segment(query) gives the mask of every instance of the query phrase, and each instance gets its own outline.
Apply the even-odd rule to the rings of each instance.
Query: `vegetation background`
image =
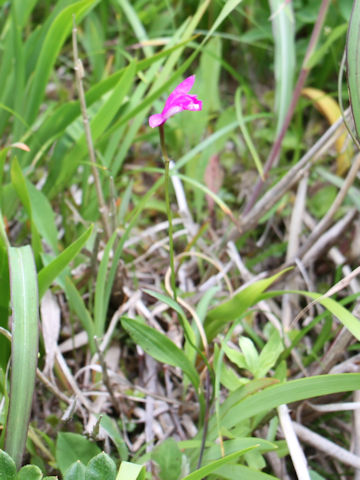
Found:
[[[269,479],[360,479],[359,281],[359,110],[359,56],[360,8],[357,0],[202,0],[58,0],[0,0],[0,426],[0,477],[6,479],[124,480]],[[170,164],[170,180],[165,172],[159,132],[148,125],[148,116],[161,112],[167,97],[182,80],[195,74],[193,91],[204,104],[200,112],[183,112],[169,119],[163,128]]]

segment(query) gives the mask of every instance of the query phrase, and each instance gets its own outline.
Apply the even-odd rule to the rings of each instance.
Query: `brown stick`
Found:
[[[101,218],[105,234],[107,241],[111,236],[111,230],[109,220],[108,209],[105,202],[102,190],[100,179],[96,165],[96,158],[87,111],[86,105],[85,94],[82,79],[84,76],[84,71],[82,63],[78,56],[77,35],[77,29],[74,15],[73,20],[73,27],[72,36],[73,44],[74,68],[76,77],[76,81],[83,121],[86,140],[89,154],[92,172],[94,179],[96,192],[98,200]]]

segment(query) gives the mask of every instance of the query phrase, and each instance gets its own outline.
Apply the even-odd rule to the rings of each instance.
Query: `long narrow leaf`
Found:
[[[358,138],[360,138],[360,2],[355,0],[354,1],[348,31],[346,46],[347,70],[347,77],[350,99],[350,103],[353,115],[355,127]]]
[[[200,378],[195,368],[190,361],[180,349],[169,339],[165,335],[158,331],[137,320],[124,317],[121,321],[124,328],[130,335],[136,343],[142,347],[145,352],[160,362],[175,366],[180,367],[187,376],[197,391],[200,385]]]
[[[11,297],[13,321],[12,336],[11,381],[9,411],[6,429],[5,449],[14,460],[19,469],[24,451],[35,383],[38,349],[38,294],[37,279],[33,255],[30,246],[25,246],[18,248],[9,247],[9,264],[11,283]]]
[[[73,18],[74,14],[78,22],[84,15],[87,12],[97,4],[100,0],[82,0],[65,8],[56,18],[50,28],[43,43],[42,49],[39,56],[35,70],[31,88],[28,96],[29,100],[26,110],[25,118],[30,124],[35,119],[42,101],[48,79],[54,64],[61,48],[67,37],[71,33]]]
[[[277,119],[277,123],[276,134],[278,134],[282,126],[291,101],[293,89],[296,59],[295,50],[295,18],[293,13],[292,4],[288,3],[283,0],[270,0],[270,4],[272,13],[272,28],[275,47],[275,108]]]
[[[40,271],[38,276],[39,290],[39,296],[41,299],[47,289],[56,278],[62,272],[81,250],[89,238],[92,232],[93,226],[90,226],[80,237],[69,246],[59,255],[45,267]]]

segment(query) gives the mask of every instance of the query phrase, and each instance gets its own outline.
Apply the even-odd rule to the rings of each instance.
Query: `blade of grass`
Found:
[[[275,109],[277,116],[277,123],[276,134],[278,134],[284,122],[291,100],[296,63],[295,46],[295,39],[294,16],[291,2],[286,4],[284,0],[270,0],[270,4],[272,13],[272,28],[275,47]]]
[[[105,293],[108,280],[108,271],[110,254],[112,253],[114,243],[117,237],[117,232],[114,232],[107,243],[100,263],[96,280],[94,308],[94,332],[97,337],[101,338],[104,334],[104,329],[106,318],[108,303],[107,305]]]
[[[26,185],[26,181],[16,156],[12,161],[10,174],[12,183],[25,209],[30,221],[31,229],[31,242],[34,253],[36,264],[39,268],[41,264],[40,255],[42,251],[42,246],[39,234],[33,219],[33,215],[31,203],[29,193]]]
[[[350,19],[347,37],[346,46],[347,75],[347,79],[349,91],[351,110],[352,110],[357,137],[360,138],[360,4],[358,1],[354,1]]]
[[[263,168],[260,158],[255,147],[245,124],[244,117],[242,112],[241,103],[241,89],[240,87],[236,90],[235,99],[235,104],[236,114],[239,126],[244,139],[247,146],[254,161],[256,167],[258,171],[261,178],[264,179]]]
[[[20,466],[25,446],[35,383],[38,349],[38,292],[37,279],[33,254],[29,245],[18,248],[9,247],[9,264],[11,284],[11,298],[13,319],[12,336],[11,379],[9,410],[6,428],[5,450],[15,461],[17,468]]]
[[[148,39],[146,32],[139,18],[135,9],[128,0],[117,0],[118,5],[119,4],[128,20],[140,44]],[[153,53],[152,47],[144,45],[143,50],[145,57],[149,58]]]
[[[252,394],[246,394],[246,390],[251,389],[251,384],[256,381],[251,382],[232,393],[220,407],[221,424],[222,428],[231,429],[246,419],[253,417],[259,413],[268,412],[282,404],[286,404],[314,397],[336,393],[354,391],[360,388],[360,374],[352,374],[348,374],[327,375],[308,377],[274,385]],[[215,439],[218,434],[215,417],[210,421],[209,430],[209,440]]]
[[[52,69],[64,42],[71,32],[72,28],[72,19],[74,14],[78,23],[85,14],[95,7],[99,0],[82,0],[63,9],[59,15],[55,19],[48,31],[39,54],[30,89],[27,96],[29,101],[26,107],[25,119],[31,125],[36,117],[43,98],[46,86]]]
[[[75,311],[85,331],[87,332],[90,349],[92,355],[96,353],[96,345],[94,341],[94,324],[89,312],[87,309],[81,296],[77,289],[69,277],[66,277],[65,282],[65,290],[66,294],[69,304],[70,308]]]
[[[82,249],[89,238],[93,230],[93,226],[90,226],[82,235],[70,245],[59,255],[40,271],[38,275],[39,290],[39,294],[40,300],[44,294],[51,284],[57,277],[68,265],[76,256]]]

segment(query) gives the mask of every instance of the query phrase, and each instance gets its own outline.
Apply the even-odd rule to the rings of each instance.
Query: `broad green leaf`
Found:
[[[146,325],[138,320],[122,317],[121,321],[123,327],[137,344],[148,354],[160,362],[179,367],[187,376],[198,392],[200,381],[199,375],[189,359],[185,356],[184,352],[177,347],[172,341],[163,334],[153,328]]]
[[[74,462],[66,471],[64,476],[64,480],[85,480],[85,470],[86,468],[84,464],[78,460],[78,461]]]
[[[92,232],[93,226],[90,226],[82,235],[62,252],[58,256],[39,272],[38,276],[39,290],[39,297],[41,298],[44,294],[51,284],[57,277],[68,265],[76,256],[81,250],[84,246],[89,238]]]
[[[158,464],[160,469],[159,476],[160,480],[179,480],[181,474],[182,468],[182,454],[180,450],[176,441],[172,438],[168,438],[153,450],[151,454],[151,458]]]
[[[18,473],[16,477],[16,480],[40,480],[44,477],[40,469],[35,465],[27,465],[23,467],[22,467]]]
[[[103,452],[91,459],[86,468],[85,475],[85,480],[115,480],[116,472],[116,466],[113,460],[106,454]]]
[[[238,319],[241,315],[258,302],[263,292],[283,274],[287,270],[284,270],[269,278],[260,280],[250,285],[235,295],[229,300],[216,307],[209,311],[205,321],[205,329],[209,342],[229,323]]]
[[[14,459],[18,468],[20,466],[25,446],[35,383],[38,349],[38,325],[39,321],[38,310],[38,292],[37,279],[34,258],[30,246],[26,246],[18,248],[9,247],[9,264],[12,312],[13,320],[12,333],[11,380],[9,410],[6,428],[5,449]]]
[[[95,456],[102,452],[97,445],[81,435],[68,432],[59,432],[56,445],[56,458],[57,466],[64,475],[66,471],[73,463],[79,461],[85,465]]]
[[[15,480],[16,474],[16,466],[14,461],[7,453],[2,450],[0,450],[0,478],[4,480]]]

